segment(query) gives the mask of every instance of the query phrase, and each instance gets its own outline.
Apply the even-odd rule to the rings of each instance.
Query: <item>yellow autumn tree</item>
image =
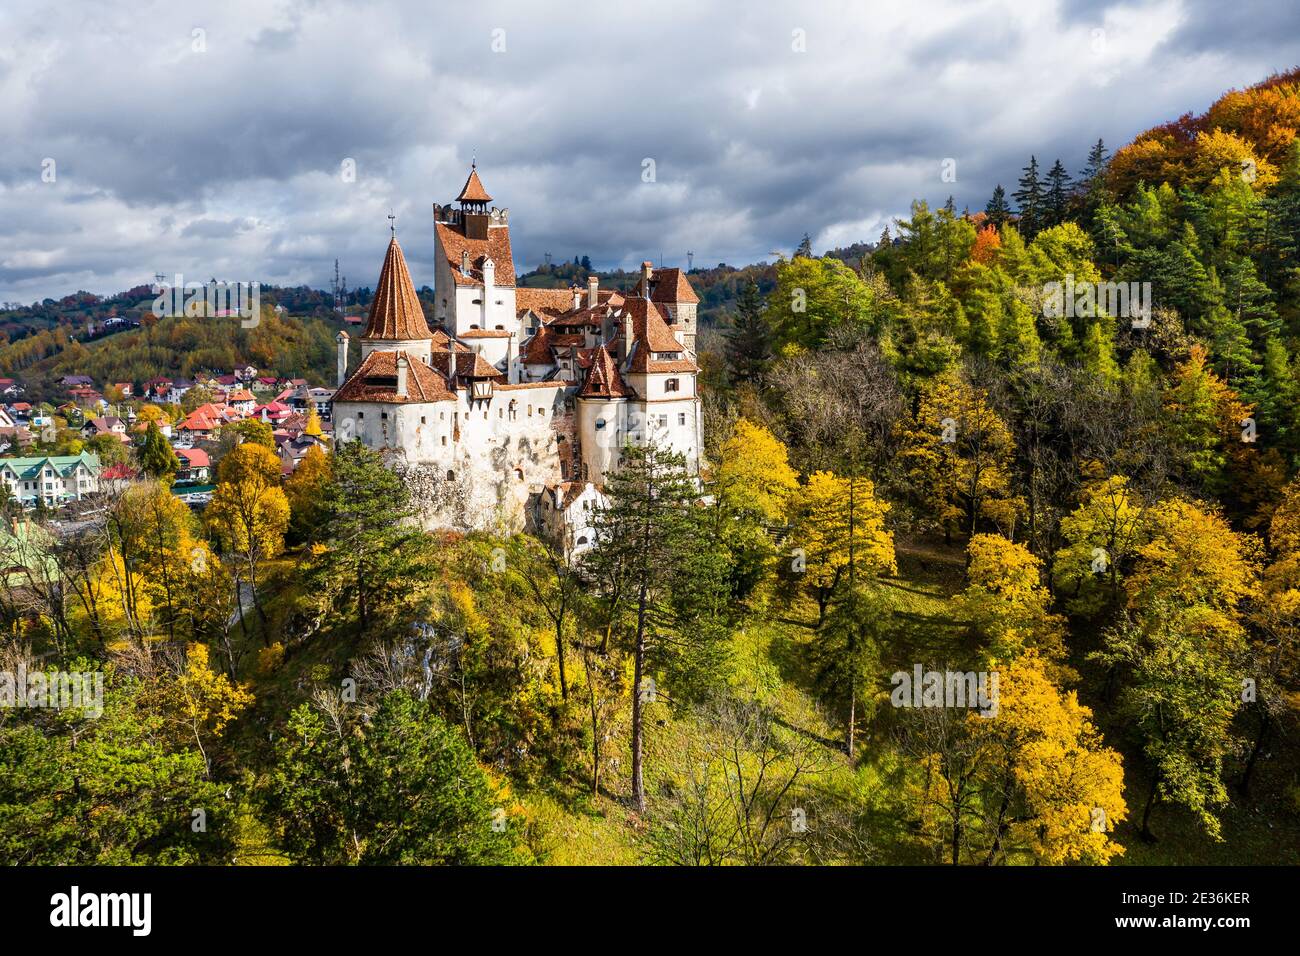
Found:
[[[723,444],[716,476],[717,492],[727,506],[735,512],[751,513],[768,523],[782,521],[788,513],[790,501],[799,489],[797,472],[790,466],[787,447],[767,429],[742,418],[735,423],[730,436]]]
[[[998,713],[992,719],[973,715],[967,719],[988,739],[990,796],[984,809],[992,815],[987,862],[995,863],[1019,850],[1039,863],[1104,865],[1124,850],[1109,835],[1128,813],[1123,794],[1123,771],[1121,755],[1106,746],[1094,724],[1090,709],[1079,704],[1075,691],[1062,692],[1048,676],[1049,664],[1031,649],[999,673]]]
[[[968,547],[967,587],[954,598],[954,608],[970,625],[983,642],[991,659],[997,661],[1012,660],[1030,648],[1037,648],[1053,663],[1064,657],[1063,618],[1050,612],[1050,593],[1042,583],[1042,562],[1024,546],[997,535],[977,534],[971,538]]]
[[[1148,521],[1149,539],[1138,547],[1135,568],[1125,583],[1129,606],[1138,611],[1156,606],[1188,609],[1202,607],[1222,613],[1233,620],[1239,620],[1242,603],[1258,594],[1258,577],[1261,552],[1259,541],[1252,535],[1235,532],[1220,514],[1183,499],[1169,499],[1151,508]]]
[[[235,683],[209,666],[208,648],[199,642],[187,645],[184,669],[175,679],[163,685],[159,692],[162,712],[196,744],[210,766],[209,748],[212,740],[221,737],[228,724],[254,702],[254,696],[242,685]]]
[[[1300,481],[1293,481],[1284,488],[1281,501],[1271,517],[1268,533],[1272,561],[1263,569],[1261,580],[1262,599],[1253,604],[1249,671],[1258,683],[1252,709],[1257,719],[1252,742],[1242,774],[1241,789],[1247,793],[1256,761],[1280,719],[1294,707],[1300,693]]]
[[[245,442],[230,452],[221,462],[218,484],[205,514],[205,520],[223,549],[239,559],[242,569],[241,577],[249,589],[253,605],[264,626],[267,620],[258,593],[259,568],[264,561],[277,555],[282,549],[290,515],[289,501],[280,483],[281,461],[273,451],[256,442]]]
[[[319,415],[314,407],[309,411],[306,423],[303,432],[306,435],[317,438],[323,437],[323,432]]]
[[[1123,578],[1146,534],[1145,505],[1126,476],[1116,475],[1086,484],[1081,493],[1079,506],[1061,521],[1060,534],[1068,544],[1056,552],[1053,561],[1053,578],[1058,594],[1062,595],[1072,613],[1089,614],[1098,612],[1108,603],[1115,604],[1121,599]]]
[[[988,521],[1005,533],[1011,534],[1025,505],[1013,488],[1014,439],[1009,428],[989,403],[987,394],[951,372],[924,385],[915,415],[906,420],[901,429],[899,459],[921,510],[943,530],[947,541],[959,526],[974,535],[981,519]]]
[[[332,469],[329,457],[318,444],[309,450],[290,477],[284,482],[284,489],[291,511],[291,527],[296,537],[300,540],[309,536],[311,530],[317,526],[321,508],[323,493],[332,476]]]
[[[824,623],[827,605],[839,584],[849,575],[863,579],[897,571],[893,534],[884,526],[889,505],[875,496],[874,484],[870,479],[839,476],[826,470],[813,473],[798,495],[796,522],[791,540],[800,551],[804,581],[818,602],[819,624]]]

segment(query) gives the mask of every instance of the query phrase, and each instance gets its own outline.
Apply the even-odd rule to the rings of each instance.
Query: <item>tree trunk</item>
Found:
[[[631,798],[634,809],[640,813],[645,813],[646,803],[643,775],[643,715],[641,686],[644,672],[645,646],[645,624],[647,604],[647,586],[643,580],[639,595],[637,628],[634,655],[634,669],[632,715],[632,767]]]
[[[568,692],[566,669],[565,648],[562,619],[556,622],[556,636],[557,660],[562,699],[567,702]]]
[[[1149,826],[1149,819],[1156,798],[1159,776],[1158,772],[1152,775],[1151,786],[1142,819],[1140,834],[1143,839],[1149,842],[1155,842],[1155,837],[1151,832]]]
[[[597,701],[590,654],[583,642],[583,655],[589,699],[592,734],[592,769],[591,784],[593,797],[598,796],[599,792],[599,785],[601,750],[601,742]]]
[[[1258,758],[1262,750],[1271,727],[1271,721],[1267,710],[1261,703],[1256,704],[1260,712],[1260,725],[1250,754],[1244,768],[1240,783],[1240,789],[1243,797],[1249,797],[1250,779]]]

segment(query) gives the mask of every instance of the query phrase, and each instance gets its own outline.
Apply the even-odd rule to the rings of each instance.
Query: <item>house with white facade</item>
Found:
[[[12,497],[26,507],[35,506],[39,500],[50,508],[72,501],[77,501],[99,490],[100,462],[96,455],[84,452],[76,456],[51,456],[31,458],[0,458],[0,480],[4,481]]]

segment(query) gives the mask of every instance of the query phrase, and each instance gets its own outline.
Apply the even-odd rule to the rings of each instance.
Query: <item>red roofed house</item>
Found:
[[[207,482],[210,474],[211,462],[208,452],[202,449],[190,448],[192,449],[175,449],[181,466],[177,473],[176,478],[181,481]]]

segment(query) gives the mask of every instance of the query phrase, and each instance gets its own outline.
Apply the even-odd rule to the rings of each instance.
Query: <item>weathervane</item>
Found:
[[[395,216],[390,208],[390,212],[387,217],[390,221],[390,233],[393,238],[395,238]]]

